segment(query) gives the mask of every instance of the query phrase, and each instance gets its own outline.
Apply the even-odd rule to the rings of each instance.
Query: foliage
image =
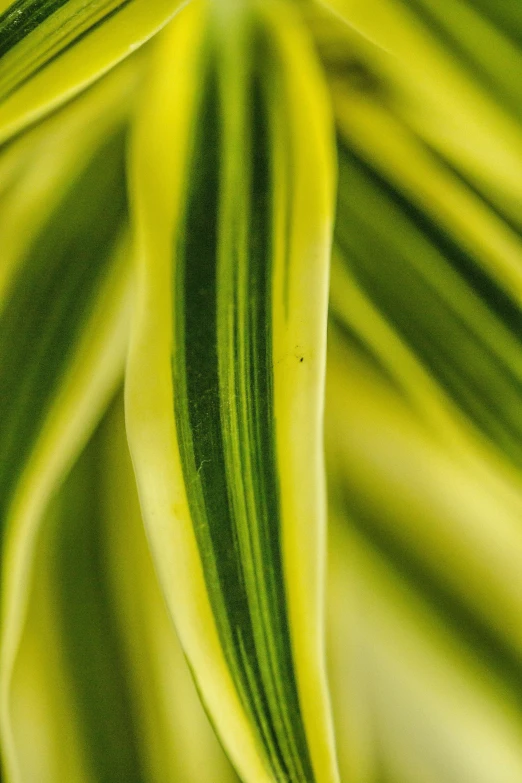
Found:
[[[522,779],[522,96],[522,11],[514,0],[19,0],[0,0],[0,518],[2,523],[0,669],[0,742],[5,780],[11,783],[192,783],[338,783],[515,783]]]

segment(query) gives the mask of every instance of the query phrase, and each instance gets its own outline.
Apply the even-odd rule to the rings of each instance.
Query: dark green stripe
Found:
[[[123,641],[118,632],[119,618],[116,614],[106,560],[107,530],[103,505],[105,479],[103,459],[107,436],[102,425],[93,437],[60,492],[53,509],[55,522],[51,532],[49,549],[51,580],[58,618],[62,654],[65,665],[63,677],[70,680],[76,719],[93,780],[97,783],[145,783],[146,777],[142,770],[139,750],[141,740],[140,733],[135,724],[134,707]]]
[[[522,45],[522,6],[519,0],[472,0],[472,7],[479,11],[497,27],[520,48]]]
[[[119,131],[108,140],[79,175],[33,244],[10,289],[4,309],[0,314],[0,422],[0,519],[3,523],[13,491],[33,449],[64,374],[74,357],[74,351],[96,299],[99,287],[108,270],[114,244],[126,214],[123,132]]]
[[[508,213],[502,203],[494,201],[495,195],[487,181],[473,181],[468,178],[465,169],[459,169],[457,163],[453,161],[420,136],[413,132],[415,143],[422,147],[425,152],[442,168],[457,181],[458,185],[464,186],[465,190],[480,200],[490,213],[501,220],[505,226],[522,237],[522,211]],[[493,279],[493,284],[498,287]],[[413,131],[408,127],[409,132]]]
[[[0,17],[0,58],[4,55],[44,22],[70,0],[18,0],[12,3]]]
[[[220,154],[223,143],[217,74],[210,68],[197,124],[185,223],[175,249],[178,260],[174,277],[175,342],[178,350],[173,357],[175,411],[188,498],[212,607],[217,620],[221,642],[239,693],[258,730],[276,781],[311,783],[314,779],[307,749],[293,669],[281,553],[279,490],[276,461],[273,398],[271,313],[272,185],[270,166],[270,148],[265,107],[260,80],[253,77],[249,88],[252,160],[244,160],[244,177],[251,166],[250,204],[240,204],[250,215],[248,255],[224,260],[236,287],[231,307],[235,361],[246,375],[248,390],[246,397],[239,379],[235,390],[241,437],[240,452],[246,478],[254,471],[255,508],[251,519],[236,518],[233,503],[236,477],[227,475],[225,443],[222,428],[236,416],[219,383],[218,352],[227,349],[218,343],[218,277]],[[265,618],[261,629],[252,616],[248,593],[266,582],[270,616]],[[249,583],[239,544],[247,537],[263,551],[263,562],[253,561],[255,586]],[[246,291],[239,290],[236,265],[247,262]],[[267,660],[264,645],[268,639],[276,642],[276,655]],[[278,704],[268,693],[276,684],[283,688],[283,697]],[[249,297],[243,321],[239,316],[238,297]],[[288,709],[291,731],[283,714]]]
[[[431,283],[428,270],[422,275],[408,260],[408,231],[419,232],[444,256],[444,262],[461,277],[461,282],[482,299],[491,312],[511,333],[520,345],[522,359],[522,313],[513,300],[487,274],[475,259],[427,215],[345,147],[340,145],[340,180],[336,240],[354,275],[378,308],[410,346],[459,406],[482,431],[517,464],[522,464],[522,364],[513,367],[498,350],[481,340],[479,330],[459,311],[459,302],[437,292]],[[364,191],[371,200],[371,214],[364,214],[358,200]],[[401,219],[400,230],[385,230],[393,213]]]

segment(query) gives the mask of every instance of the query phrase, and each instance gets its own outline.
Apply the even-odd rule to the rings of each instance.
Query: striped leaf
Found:
[[[519,114],[513,108],[519,101],[506,102],[500,89],[472,63],[455,55],[439,27],[417,11],[420,5],[427,5],[429,0],[371,0],[329,0],[328,4],[337,14],[317,11],[320,6],[311,5],[312,25],[330,73],[340,126],[358,148],[364,145],[377,157],[386,151],[404,188],[414,187],[419,200],[427,198],[422,193],[422,183],[433,199],[438,195],[437,209],[442,220],[453,211],[462,213],[453,215],[453,220],[467,224],[469,238],[487,235],[491,223],[468,206],[459,192],[468,184],[474,195],[478,192],[512,222],[520,227],[520,207],[522,196],[522,130]],[[497,64],[506,56],[516,58],[506,41],[494,49]],[[431,156],[435,157],[438,174],[427,179],[424,169]],[[469,12],[477,15],[475,2],[464,4]],[[420,144],[420,150],[407,141],[412,134]],[[456,35],[467,26],[452,24]],[[452,181],[455,170],[465,182]],[[514,59],[508,67],[516,73],[518,66]],[[509,71],[503,66],[504,79],[509,80]],[[445,203],[443,196],[444,190],[449,195]]]
[[[519,336],[522,312],[513,296],[481,267],[474,254],[464,252],[457,242],[444,236],[435,222],[380,177],[378,173],[344,148],[341,153],[338,230],[337,240],[351,269],[380,311],[389,320],[403,340],[412,346],[419,358],[459,407],[482,432],[517,465],[522,464],[520,407],[522,384],[522,344]],[[518,251],[522,260],[522,240],[518,239]]]
[[[13,733],[19,748],[23,748],[21,780],[46,782],[65,780],[75,783],[106,783],[120,781],[197,783],[234,780],[201,707],[164,604],[146,542],[124,428],[123,397],[119,394],[46,509],[38,539],[34,564],[29,576],[29,606],[13,672],[12,693]]]
[[[519,337],[522,312],[522,227],[520,219],[522,158],[522,125],[497,85],[472,61],[446,47],[442,23],[436,24],[431,0],[376,0],[369,4],[336,0],[331,4],[349,24],[330,14],[312,14],[312,22],[330,77],[340,136],[340,172],[336,241],[353,275],[402,340],[410,347],[440,388],[502,454],[520,468],[522,366]],[[461,22],[445,20],[459,41],[473,28],[462,20],[477,16],[493,36],[496,29],[466,3],[454,4],[454,14],[460,8]],[[517,56],[509,42],[498,49],[498,58]],[[474,39],[473,57],[480,57],[479,34]],[[406,68],[408,60],[419,61],[419,69]]]
[[[428,781],[497,780],[511,783],[519,778],[522,761],[521,679],[522,651],[520,630],[522,538],[520,524],[522,496],[519,474],[504,470],[492,449],[483,449],[463,419],[439,405],[439,418],[431,417],[435,404],[422,410],[405,381],[420,382],[423,395],[428,384],[405,346],[392,343],[388,332],[394,332],[337,261],[332,275],[333,305],[336,315],[329,337],[326,431],[327,460],[333,527],[332,537],[331,648],[334,654],[333,680],[343,767],[347,780],[387,779]],[[460,436],[463,448],[454,448]],[[341,291],[344,313],[337,297]]]
[[[161,44],[136,138],[133,189],[136,213],[140,294],[127,380],[128,430],[143,511],[163,589],[204,702],[243,781],[333,781],[337,780],[323,670],[322,611],[324,500],[322,453],[322,410],[329,244],[332,218],[333,165],[327,101],[311,48],[291,9],[282,3],[194,3],[179,16]]]
[[[458,419],[446,421],[463,441],[459,448],[422,419],[397,384],[381,371],[371,349],[360,351],[355,340],[340,339],[336,328],[331,334],[332,360],[329,375],[330,394],[327,416],[327,450],[332,486],[340,485],[342,506],[350,513],[352,524],[399,569],[416,593],[427,596],[445,624],[494,674],[502,690],[510,690],[514,699],[520,699],[520,672],[522,665],[522,637],[518,620],[522,606],[519,562],[522,556],[522,535],[519,522],[522,506],[521,477],[505,469],[492,450],[482,450],[480,442]]]
[[[182,783],[237,783],[237,779],[217,740],[201,705],[162,595],[150,553],[141,516],[136,486],[126,438],[122,393],[112,406],[103,423],[96,452],[97,495],[101,498],[103,564],[106,569],[107,596],[112,605],[115,630],[121,641],[134,723],[143,773],[142,779],[152,783],[162,783],[166,780]],[[97,704],[92,701],[92,714],[96,716]],[[67,592],[63,592],[64,606],[67,606]]]
[[[335,706],[348,733],[344,762],[354,780],[451,781],[519,780],[522,761],[521,680],[522,661],[520,561],[522,557],[520,449],[521,356],[520,351],[522,243],[520,214],[521,128],[515,73],[520,55],[515,26],[498,24],[506,4],[420,0],[331,0],[337,14],[308,8],[309,17],[330,82],[338,128],[339,182],[331,292],[331,322],[327,408],[327,458],[333,516],[341,519],[348,559],[337,567],[347,583],[336,604],[348,603],[350,613],[343,626],[349,651],[343,662],[357,704],[347,711],[348,689]],[[341,557],[342,541],[335,537],[335,559]]]
[[[171,18],[182,4],[184,0],[13,0],[0,0],[0,143],[49,112],[84,88],[144,43]]]
[[[370,780],[391,780],[403,783],[460,783],[473,780],[477,783],[515,783],[522,775],[520,702],[512,689],[500,686],[495,669],[478,654],[475,645],[463,645],[459,627],[447,622],[439,602],[433,602],[423,589],[409,579],[399,558],[393,559],[365,529],[364,520],[354,520],[353,514],[335,505],[331,512],[332,534],[330,595],[332,668],[333,694],[338,722],[339,745],[342,750],[342,779],[354,783],[366,783]]]
[[[104,409],[115,383],[121,378],[127,337],[131,272],[124,235],[127,211],[124,171],[124,108],[115,111],[114,91],[121,95],[121,82],[118,74],[114,85],[111,80],[51,122],[49,147],[43,149],[47,156],[39,161],[43,173],[47,164],[54,174],[43,178],[40,200],[44,216],[25,246],[12,245],[11,274],[5,284],[0,311],[0,350],[3,358],[0,373],[0,514],[2,538],[2,635],[0,693],[0,719],[5,763],[11,781],[27,780],[22,770],[29,757],[13,736],[12,676],[27,609],[29,580],[42,519],[47,503]],[[24,187],[12,194],[22,215]],[[24,192],[34,208],[35,191],[29,186]],[[65,135],[55,135],[57,122]],[[28,171],[29,183],[34,171]]]
[[[91,438],[68,476],[63,477],[43,511],[34,547],[35,554],[26,578],[28,603],[9,685],[10,730],[16,755],[16,773],[11,759],[9,779],[22,782],[67,780],[73,783],[107,783],[116,779],[135,783],[144,780],[135,709],[129,682],[130,678],[118,624],[118,616],[110,588],[110,576],[106,565],[108,557],[107,532],[111,521],[106,512],[107,490],[103,491],[103,480],[110,477],[105,444],[108,429],[106,425]]]

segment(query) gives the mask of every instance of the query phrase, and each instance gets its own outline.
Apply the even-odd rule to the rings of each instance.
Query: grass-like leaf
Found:
[[[12,780],[22,780],[23,748],[17,747],[12,732],[12,675],[27,607],[29,580],[40,528],[47,503],[101,414],[116,383],[121,379],[128,329],[131,266],[124,234],[127,215],[123,160],[123,112],[115,112],[113,86],[110,82],[67,111],[59,120],[68,125],[74,154],[66,155],[60,144],[54,148],[56,167],[50,191],[43,188],[40,194],[45,217],[26,246],[19,247],[10,265],[12,273],[5,287],[0,315],[0,329],[3,360],[0,374],[2,431],[0,442],[0,480],[1,490],[3,622],[2,628],[1,713],[5,761]],[[47,302],[53,301],[53,317],[49,317]],[[23,199],[23,191],[13,193],[14,200]]]
[[[135,148],[134,188],[138,226],[138,250],[141,257],[139,313],[128,374],[127,405],[129,434],[144,513],[164,589],[205,703],[244,781],[331,781],[336,779],[325,696],[321,636],[321,594],[324,502],[321,430],[329,244],[332,219],[333,164],[327,98],[307,39],[290,10],[271,4],[242,9],[196,4],[181,14],[162,44]]]
[[[5,140],[79,92],[141,45],[169,21],[182,4],[182,0],[14,0],[1,0],[0,5],[0,144]]]

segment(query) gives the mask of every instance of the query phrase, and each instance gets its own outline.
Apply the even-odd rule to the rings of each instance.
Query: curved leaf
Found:
[[[121,780],[154,783],[194,783],[233,780],[228,764],[205,717],[160,592],[144,532],[124,427],[122,395],[118,395],[47,507],[38,536],[34,564],[29,575],[29,606],[14,668],[11,688],[13,733],[18,747],[24,748],[22,778],[26,783],[65,780],[75,783],[110,783]]]
[[[282,3],[194,4],[180,15],[163,41],[137,135],[133,190],[136,207],[138,252],[141,258],[139,306],[128,373],[127,398],[128,430],[143,510],[163,588],[204,701],[242,778],[246,781],[333,781],[337,779],[324,681],[322,642],[322,604],[324,509],[322,450],[322,410],[329,247],[332,216],[333,153],[327,101],[311,48],[290,7]]]
[[[28,579],[35,553],[35,545],[46,504],[100,416],[121,373],[127,337],[131,273],[126,245],[121,241],[127,215],[124,170],[124,112],[114,110],[112,87],[103,85],[61,117],[71,136],[62,151],[59,144],[53,164],[57,169],[39,195],[44,217],[26,246],[17,247],[10,264],[12,273],[6,283],[0,314],[0,348],[3,358],[0,373],[0,514],[3,552],[2,591],[1,727],[5,761],[11,781],[23,780],[22,767],[31,757],[14,743],[11,728],[12,711],[11,692],[12,672],[27,609]],[[36,195],[29,187],[25,195],[32,204]],[[23,189],[12,197],[22,200]]]
[[[0,144],[4,141],[75,95],[149,39],[173,16],[182,4],[184,0],[13,0],[0,0]]]

